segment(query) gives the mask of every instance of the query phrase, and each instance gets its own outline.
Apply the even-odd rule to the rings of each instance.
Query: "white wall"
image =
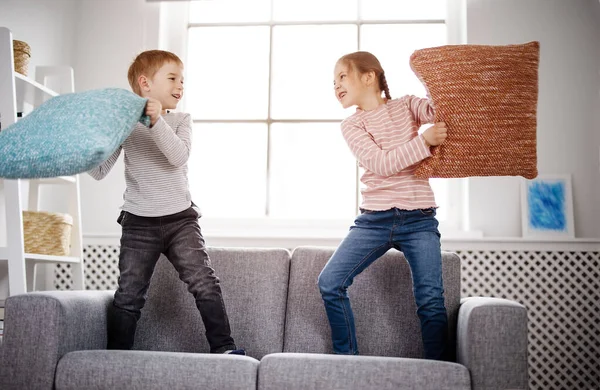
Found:
[[[506,44],[537,40],[541,42],[540,91],[538,111],[538,165],[540,173],[572,173],[576,231],[578,237],[600,237],[600,161],[600,109],[600,46],[596,43],[600,34],[600,3],[595,0],[467,0],[468,42],[484,44]],[[48,64],[58,64],[59,59],[70,59],[75,71],[76,90],[83,90],[112,86],[127,88],[126,72],[130,62],[139,51],[159,46],[158,27],[160,5],[139,0],[0,0],[0,25],[7,25],[13,29],[15,36],[30,42],[38,54],[36,60]],[[488,237],[517,237],[521,235],[519,188],[519,178],[470,178],[471,228],[480,230]],[[120,161],[104,181],[96,182],[87,175],[82,175],[82,211],[84,234],[119,235],[119,226],[115,223],[124,190],[123,167]]]
[[[76,36],[75,32],[76,18],[79,12],[80,2],[71,0],[0,0],[0,26],[9,28],[13,34],[13,39],[27,42],[31,48],[31,56],[28,76],[34,78],[36,65],[73,65],[73,52]]]
[[[538,174],[572,174],[576,237],[600,237],[600,119],[600,43],[600,1],[593,0],[468,0],[467,25],[467,42],[475,44],[508,44],[528,42],[536,40],[540,42],[538,121]],[[486,236],[520,236],[520,217],[519,179],[510,177],[470,178],[471,228],[482,230]]]
[[[139,52],[157,47],[160,3],[148,3],[144,0],[87,0],[81,2],[78,18],[77,38],[74,55],[75,83],[77,91],[109,87],[117,87],[130,89],[127,79],[127,71],[132,61]],[[120,235],[120,226],[115,222],[124,199],[122,197],[125,187],[123,162],[121,157],[110,173],[101,181],[96,181],[87,174],[81,175],[82,216],[83,234],[98,233]]]

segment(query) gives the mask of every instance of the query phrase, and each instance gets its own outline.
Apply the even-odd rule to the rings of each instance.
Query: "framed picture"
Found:
[[[567,237],[574,238],[573,202],[572,198],[571,175],[541,175],[531,180],[523,179],[521,187],[522,227],[524,237]]]

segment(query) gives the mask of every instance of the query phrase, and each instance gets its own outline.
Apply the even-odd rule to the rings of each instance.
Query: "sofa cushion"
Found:
[[[432,148],[432,157],[424,160],[414,174],[419,177],[517,176],[522,176],[529,179],[537,177],[537,161],[536,144],[538,85],[539,41],[524,44],[506,45],[451,45],[422,49],[414,52],[410,60],[411,67],[426,87],[435,107],[435,121],[445,121],[449,136],[441,146]]]
[[[138,121],[149,126],[149,117],[143,115],[147,100],[129,91],[118,88],[106,88],[56,96],[45,102],[22,119],[0,132],[0,178],[41,178],[82,173],[97,166],[107,159],[129,135]]]
[[[361,355],[419,358],[423,355],[420,327],[413,295],[410,269],[402,253],[392,249],[357,276],[348,290],[354,313],[359,350]],[[285,352],[333,353],[331,332],[317,283],[318,275],[336,248],[298,247],[292,253],[284,347]],[[450,348],[454,348],[457,317],[460,300],[460,259],[455,253],[443,252],[442,257],[445,294],[445,303],[449,318]]]
[[[469,373],[465,366],[455,363],[416,359],[362,356],[322,355],[314,354],[279,353],[266,356],[261,360],[258,381],[258,390],[275,390],[334,389],[357,390],[369,389],[388,390],[420,390],[424,389],[449,390],[471,389]]]
[[[290,253],[285,249],[208,248],[211,263],[220,282],[234,340],[238,346],[245,349],[248,355],[259,359],[266,354],[283,351],[283,337],[290,258]],[[139,322],[133,349],[185,352],[209,352],[209,347],[205,335],[205,329],[193,297],[165,257],[161,256],[150,284],[148,298]]]
[[[121,389],[160,390],[169,388],[174,389],[216,389],[255,390],[259,362],[247,356],[158,352],[105,350],[72,351],[62,357],[57,366],[55,384],[56,390],[105,389]]]

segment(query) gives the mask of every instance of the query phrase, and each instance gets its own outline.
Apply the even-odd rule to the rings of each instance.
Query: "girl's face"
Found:
[[[365,92],[367,91],[367,86],[362,77],[355,69],[343,62],[338,62],[335,67],[334,72],[334,88],[335,96],[341,104],[344,109],[355,105],[360,107],[360,104]]]
[[[148,89],[144,92],[145,97],[151,97],[160,101],[163,107],[163,110],[171,109],[175,109],[177,105],[183,96],[183,68],[181,65],[174,62],[166,62],[156,73],[152,79],[148,81]]]

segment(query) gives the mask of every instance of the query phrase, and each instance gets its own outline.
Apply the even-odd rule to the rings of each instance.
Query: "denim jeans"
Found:
[[[236,347],[230,333],[230,327],[223,300],[219,281],[211,265],[198,222],[199,214],[193,206],[181,212],[163,217],[142,217],[123,211],[117,220],[122,226],[121,248],[119,258],[119,272],[118,288],[115,293],[113,304],[108,314],[108,349],[132,349],[137,323],[145,303],[151,278],[160,255],[164,254],[173,265],[182,280],[186,283],[188,290],[194,297],[206,330],[206,336],[212,353],[219,353]]]
[[[444,303],[441,259],[440,236],[434,208],[410,211],[395,208],[385,211],[363,211],[356,219],[347,236],[336,250],[319,275],[318,283],[331,328],[334,353],[342,354],[358,354],[355,326],[353,314],[347,292],[355,277],[390,249],[395,248],[402,251],[409,264],[412,274],[414,295],[421,327],[425,358],[429,359],[444,360],[447,348],[447,315]]]

